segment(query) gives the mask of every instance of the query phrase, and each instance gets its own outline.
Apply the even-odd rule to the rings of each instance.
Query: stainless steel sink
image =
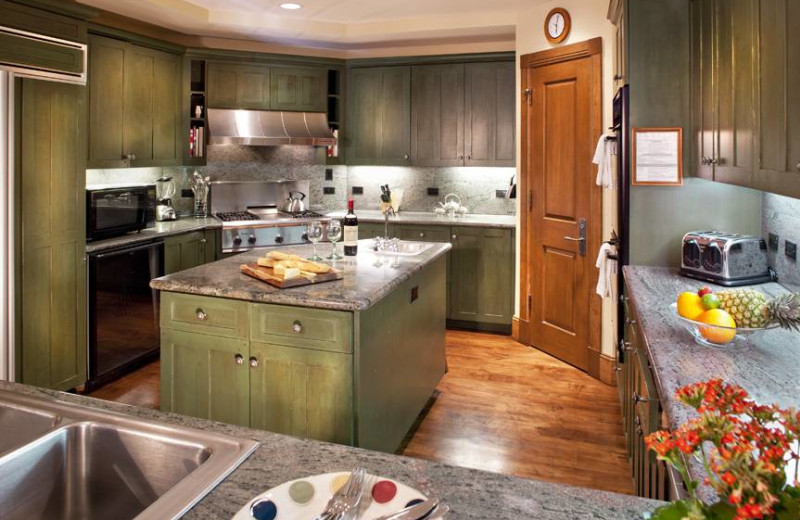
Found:
[[[20,447],[38,438],[56,426],[60,419],[57,415],[34,409],[17,406],[0,402],[0,456],[12,450]]]
[[[386,248],[386,249],[375,250],[374,253],[380,256],[418,256],[434,246],[430,243],[406,241],[399,241],[395,246]]]
[[[23,409],[49,415],[57,421],[35,439],[0,456],[0,509],[4,520],[54,519],[58,520],[85,519],[163,519],[178,518],[212,489],[245,459],[259,444],[255,442],[192,429],[176,427],[56,401],[0,392],[0,407],[16,411]]]

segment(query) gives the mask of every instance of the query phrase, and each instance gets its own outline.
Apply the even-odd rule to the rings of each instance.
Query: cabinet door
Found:
[[[402,240],[430,242],[450,242],[450,228],[438,226],[414,225],[402,224],[396,226],[396,236]]]
[[[251,345],[251,355],[257,362],[257,367],[250,370],[250,411],[251,427],[294,436],[344,444],[353,444],[353,394],[352,355],[346,354],[280,346],[254,342]]]
[[[243,426],[249,426],[249,376],[248,361],[249,353],[247,340],[232,339],[161,328],[161,410]]]
[[[18,185],[20,192],[20,224],[26,232],[17,236],[19,270],[16,307],[18,311],[17,340],[21,349],[21,383],[61,390],[71,389],[85,382],[87,366],[85,228],[85,93],[83,88],[67,84],[24,79],[21,84],[20,126],[18,136],[20,148]]]
[[[214,229],[207,229],[204,236],[205,242],[202,243],[203,247],[203,263],[210,263],[216,261],[218,258],[218,241],[217,239],[218,231]]]
[[[714,173],[712,161],[716,152],[714,144],[716,112],[715,108],[714,75],[714,40],[715,0],[706,0],[691,3],[692,15],[692,84],[693,94],[692,98],[694,153],[694,165],[697,177],[713,181]]]
[[[165,241],[165,274],[170,274],[195,267],[206,263],[206,252],[205,248],[207,243],[206,235],[206,231],[199,231],[168,237]]]
[[[236,108],[270,110],[270,68],[258,65],[256,66],[240,66],[237,71],[236,78]]]
[[[513,310],[514,247],[512,230],[484,228],[457,227],[451,229],[454,236],[450,260],[450,289],[451,293],[449,316],[450,320],[496,324],[510,324]]]
[[[379,68],[353,69],[348,83],[350,115],[348,119],[348,132],[350,136],[349,163],[354,164],[387,165],[402,165],[409,164],[410,156],[410,83],[411,71],[410,67],[387,67]]]
[[[513,62],[498,62],[496,63],[478,63],[466,65],[465,76],[466,87],[465,98],[465,146],[467,166],[515,166],[516,144],[515,140],[516,128],[516,86],[515,67]]]
[[[208,91],[207,104],[209,108],[238,108],[236,96],[237,90],[236,86],[237,80],[237,65],[214,63],[208,63],[207,74]]]
[[[89,121],[88,168],[112,168],[121,167],[127,164],[122,158],[125,153],[123,145],[123,131],[125,124],[125,116],[123,99],[125,80],[125,63],[127,44],[113,39],[92,35],[89,39],[89,71],[88,78],[89,100]]]
[[[385,227],[383,224],[371,223],[359,223],[359,239],[369,239],[379,237],[384,237],[385,233]],[[394,226],[390,225],[389,230],[390,236],[393,232],[393,227]]]
[[[153,151],[151,166],[162,166],[177,165],[181,163],[182,156],[181,139],[181,115],[182,61],[179,56],[163,52],[154,51],[154,106],[152,123]]]
[[[416,66],[412,68],[411,112],[411,161],[417,166],[464,166],[464,64],[454,65],[432,65]]]
[[[279,68],[272,68],[271,73],[271,84],[270,105],[272,110],[295,111],[322,112],[327,111],[327,69]]]

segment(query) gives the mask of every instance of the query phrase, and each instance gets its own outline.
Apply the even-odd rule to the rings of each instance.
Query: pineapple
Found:
[[[735,290],[728,290],[716,293],[721,302],[721,308],[730,314],[739,327],[752,328],[763,328],[775,323],[779,324],[782,328],[800,331],[800,294],[793,293],[770,300],[761,292],[753,289],[739,289]]]

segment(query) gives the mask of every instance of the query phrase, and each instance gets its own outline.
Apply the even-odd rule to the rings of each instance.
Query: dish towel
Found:
[[[604,188],[615,188],[614,179],[614,160],[617,155],[617,143],[616,139],[607,139],[615,136],[610,135],[602,135],[598,141],[593,159],[593,163],[599,166],[596,179],[596,184]]]
[[[617,273],[617,260],[609,258],[609,255],[617,255],[617,247],[605,242],[600,248],[596,263],[596,267],[600,270],[596,290],[597,294],[603,298],[610,298],[611,296],[613,278]]]

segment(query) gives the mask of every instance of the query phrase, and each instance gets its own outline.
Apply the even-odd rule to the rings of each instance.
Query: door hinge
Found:
[[[526,99],[529,106],[533,105],[532,104],[533,94],[533,89],[529,88],[523,89],[523,93]]]

